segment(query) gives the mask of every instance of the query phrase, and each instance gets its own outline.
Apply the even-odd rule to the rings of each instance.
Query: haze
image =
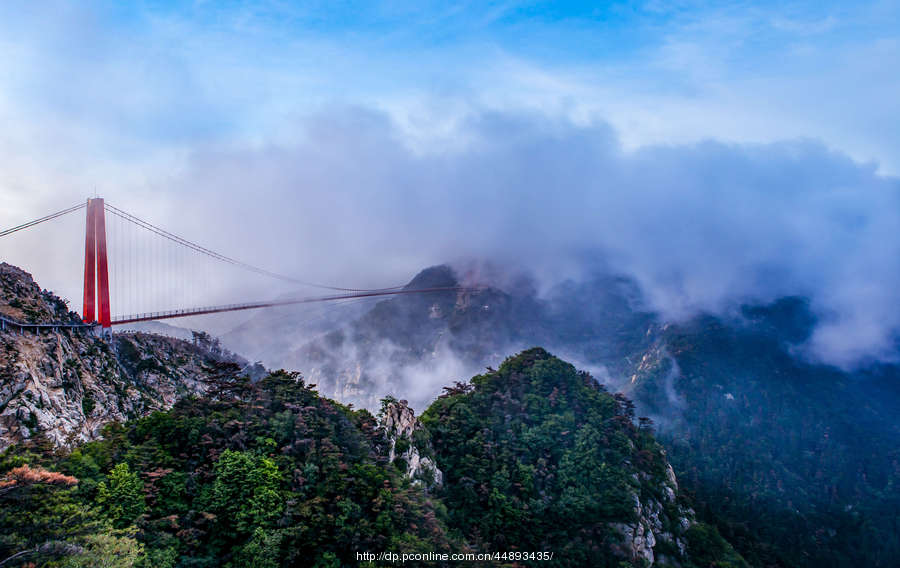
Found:
[[[474,258],[536,274],[542,283],[573,276],[600,263],[636,278],[652,306],[671,319],[789,295],[808,296],[820,322],[805,351],[815,358],[846,367],[896,358],[900,311],[900,11],[892,2],[731,4],[719,9],[628,2],[590,11],[560,3],[514,2],[482,6],[430,3],[418,9],[347,4],[294,9],[275,2],[118,5],[39,2],[0,8],[0,224],[6,228],[78,202],[96,192],[110,202],[215,250],[309,280],[352,286],[384,286],[404,282],[426,265]],[[72,300],[80,298],[80,217],[0,243],[0,257],[31,271],[40,282]],[[250,284],[234,281],[218,293],[239,297]],[[253,293],[285,293],[256,286]]]

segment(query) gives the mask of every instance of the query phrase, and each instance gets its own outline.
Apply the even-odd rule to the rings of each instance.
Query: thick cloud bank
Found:
[[[579,265],[600,261],[637,279],[651,305],[669,318],[679,318],[704,310],[719,312],[744,301],[769,301],[785,295],[807,295],[820,321],[806,351],[826,362],[847,366],[895,357],[900,318],[900,181],[877,174],[875,164],[860,164],[813,141],[802,140],[762,145],[731,145],[711,141],[694,145],[646,147],[627,153],[607,125],[584,126],[532,116],[484,113],[456,122],[441,139],[415,137],[381,113],[357,109],[342,109],[298,123],[298,143],[289,146],[197,153],[180,184],[199,209],[221,208],[217,215],[260,229],[256,242],[282,243],[285,250],[272,252],[294,263],[295,270],[316,266],[318,274],[350,279],[363,273],[388,278],[403,271],[410,274],[427,265],[463,257],[475,257],[531,269],[547,278],[571,276]],[[225,224],[212,230],[231,231]]]

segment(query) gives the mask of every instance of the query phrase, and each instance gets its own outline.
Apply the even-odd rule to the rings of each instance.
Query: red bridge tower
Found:
[[[83,320],[86,324],[98,321],[103,328],[111,328],[107,250],[104,209],[104,201],[101,197],[87,200],[84,283],[84,299]],[[95,306],[98,312],[95,316]]]

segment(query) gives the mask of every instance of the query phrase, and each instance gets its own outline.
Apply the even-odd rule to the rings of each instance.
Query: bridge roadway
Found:
[[[112,319],[111,324],[118,325],[146,321],[150,321],[209,314],[289,305],[335,301],[348,299],[443,292],[476,291],[482,288],[468,287],[435,287],[430,288],[387,290],[364,291],[346,294],[268,301],[184,309],[145,313],[122,316]]]
[[[94,329],[99,324],[93,323],[74,323],[68,322],[32,323],[22,322],[0,314],[0,330],[12,329],[18,331],[23,331],[27,329],[38,331],[45,329],[51,329],[55,330],[62,329]]]
[[[333,295],[247,303],[163,311],[119,316],[111,321],[112,326],[145,321],[151,321],[210,314],[298,304],[315,303],[359,298],[402,295],[444,292],[475,291],[481,289],[474,287],[436,287],[432,288],[383,290]],[[13,329],[19,331],[30,329],[36,331],[43,329],[79,329],[92,330],[100,325],[96,323],[74,323],[68,322],[28,323],[19,321],[0,314],[0,330]]]

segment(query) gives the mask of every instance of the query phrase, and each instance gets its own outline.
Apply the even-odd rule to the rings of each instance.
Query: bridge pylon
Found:
[[[98,320],[102,328],[111,328],[111,322],[107,249],[104,200],[100,198],[87,199],[86,217],[84,280],[84,296],[83,321],[88,324]]]

